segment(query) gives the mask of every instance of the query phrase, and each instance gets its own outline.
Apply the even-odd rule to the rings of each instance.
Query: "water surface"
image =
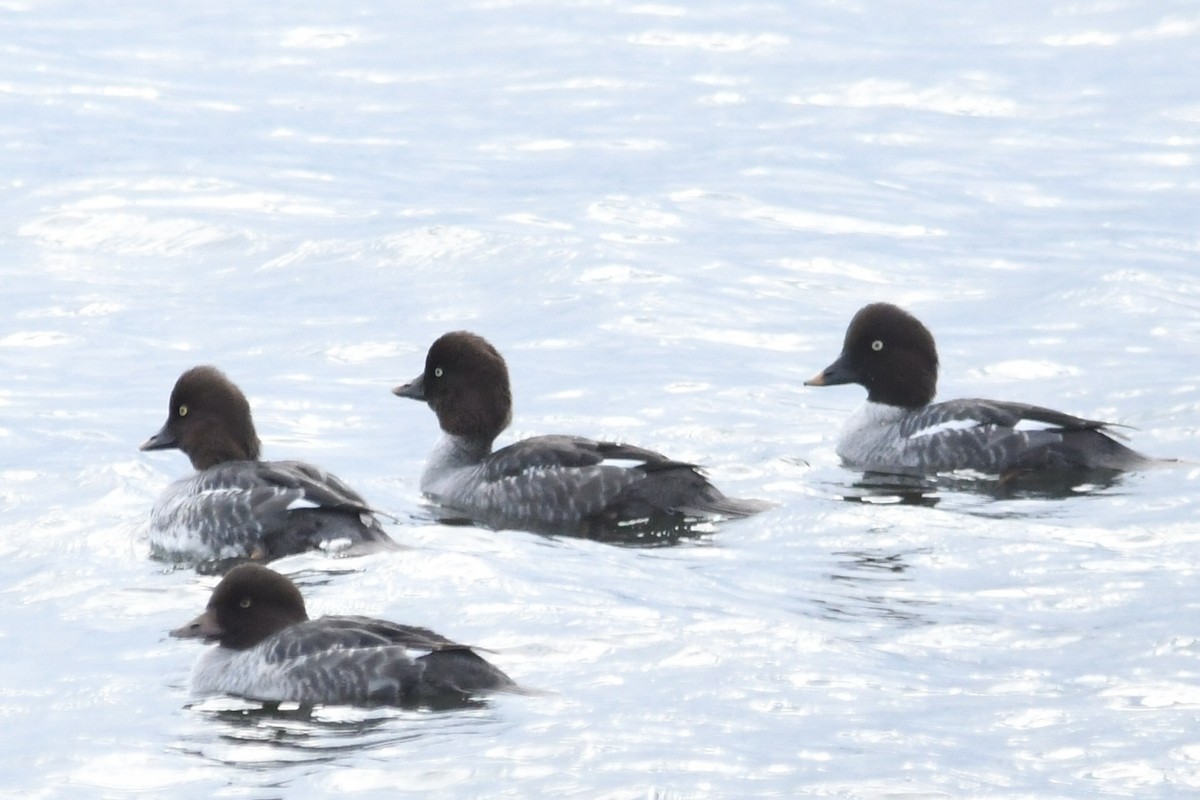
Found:
[[[536,796],[595,797],[1192,797],[1200,786],[1197,468],[1135,474],[1062,497],[947,489],[910,493],[868,487],[832,453],[838,425],[863,399],[859,388],[806,389],[800,384],[835,357],[849,316],[863,303],[885,299],[911,308],[939,337],[943,396],[983,395],[1039,403],[1131,425],[1132,444],[1148,453],[1200,461],[1200,277],[1197,230],[1200,106],[1195,87],[1200,17],[1191,3],[723,3],[553,2],[270,4],[7,3],[0,63],[3,313],[0,317],[0,530],[1,788],[19,797]],[[202,608],[215,578],[149,561],[141,527],[158,491],[189,468],[182,454],[136,452],[161,422],[174,378],[195,363],[217,363],[249,394],[268,457],[309,459],[335,471],[399,520],[389,529],[409,550],[349,560],[300,555],[275,564],[300,582],[312,611],[385,615],[493,649],[496,664],[541,695],[500,697],[456,713],[342,709],[265,712],[252,702],[189,697],[186,677],[199,647],[165,635]],[[511,437],[554,432],[618,438],[702,463],[726,491],[775,501],[777,509],[674,547],[644,549],[432,523],[416,484],[437,429],[432,413],[388,391],[419,372],[429,342],[456,327],[481,332],[508,357],[517,402]]]

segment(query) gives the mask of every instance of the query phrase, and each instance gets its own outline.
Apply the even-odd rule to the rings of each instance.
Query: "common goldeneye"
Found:
[[[260,445],[245,395],[221,372],[212,366],[199,366],[182,373],[171,394],[167,420],[160,430],[139,447],[142,451],[178,448],[188,456],[197,473],[170,484],[156,503],[151,515],[149,534],[153,555],[166,560],[271,559],[320,547],[339,548],[346,545],[395,547],[364,499],[336,476],[303,461],[260,461]]]
[[[875,302],[860,309],[850,323],[839,358],[804,384],[819,386],[858,383],[869,391],[865,405],[849,419],[836,447],[837,452],[847,466],[870,472],[920,474],[967,470],[1009,478],[1023,473],[1074,470],[1131,470],[1157,462],[1111,439],[1111,424],[1023,403],[963,398],[933,404],[939,363],[933,336],[919,320],[893,304]]]
[[[393,390],[396,395],[427,402],[437,415],[443,436],[429,458],[420,482],[422,491],[440,505],[488,527],[620,539],[619,526],[637,526],[637,530],[672,530],[700,518],[745,516],[767,508],[763,502],[728,498],[701,475],[696,465],[670,459],[659,453],[634,446],[565,435],[537,436],[492,452],[493,441],[511,421],[512,400],[506,362],[494,347],[478,335],[459,330],[442,335],[429,347],[423,375]]]
[[[218,644],[204,653],[195,665],[190,683],[196,694],[224,693],[262,701],[328,704],[418,706],[446,706],[465,702],[479,692],[518,689],[512,680],[469,648],[426,629],[360,616],[326,616],[309,620],[301,593],[290,579],[259,564],[244,563],[229,571],[213,591],[204,613],[169,634],[178,638],[201,638]]]

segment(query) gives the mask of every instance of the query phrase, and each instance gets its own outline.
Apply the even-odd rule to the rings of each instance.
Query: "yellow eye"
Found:
[[[240,608],[249,608],[251,605],[251,598],[244,598],[239,602]]]
[[[178,416],[185,417],[188,413],[188,406],[186,404],[179,406],[178,412]]]
[[[872,341],[871,348],[872,350],[877,352],[882,350],[884,345],[882,340],[877,340]]]
[[[436,367],[434,371],[434,376],[438,378],[443,377],[443,369],[440,367]]]

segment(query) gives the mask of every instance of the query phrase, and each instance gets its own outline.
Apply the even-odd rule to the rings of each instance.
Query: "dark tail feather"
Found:
[[[1095,428],[1057,431],[1062,440],[1024,451],[1005,468],[1005,473],[1020,473],[1030,471],[1067,471],[1108,470],[1119,472],[1139,470],[1176,463],[1174,459],[1159,459],[1143,455],[1113,438],[1110,431]]]

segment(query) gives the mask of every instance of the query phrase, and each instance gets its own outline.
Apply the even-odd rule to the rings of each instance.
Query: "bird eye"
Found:
[[[444,373],[442,367],[436,367],[434,370],[434,376],[438,378],[442,377]]]
[[[179,406],[178,412],[179,417],[185,417],[188,413],[188,406],[185,404]]]
[[[240,608],[249,608],[251,605],[251,598],[244,598],[239,602]]]
[[[877,352],[882,350],[884,345],[882,340],[877,339],[872,342],[871,347],[872,350]]]

